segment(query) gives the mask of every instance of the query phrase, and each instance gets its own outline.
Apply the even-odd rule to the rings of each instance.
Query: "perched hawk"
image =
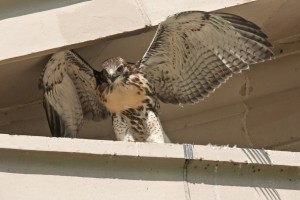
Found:
[[[112,117],[114,131],[118,140],[129,141],[137,141],[163,143],[169,141],[164,133],[158,116],[159,100],[165,103],[180,104],[190,104],[195,103],[207,96],[234,74],[249,68],[250,64],[262,62],[273,57],[271,45],[266,36],[257,25],[233,14],[195,11],[190,11],[177,14],[169,17],[159,25],[156,33],[148,49],[140,61],[136,63],[130,63],[119,57],[109,59],[104,62],[102,71],[97,71],[92,68],[81,58],[72,51],[65,51],[54,54],[45,67],[40,78],[40,87],[44,89],[44,106],[51,131],[53,136],[62,137],[76,137],[84,119],[100,120],[110,116]]]

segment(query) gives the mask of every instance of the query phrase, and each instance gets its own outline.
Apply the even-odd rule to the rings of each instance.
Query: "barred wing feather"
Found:
[[[94,70],[77,55],[71,51],[65,51],[54,54],[48,62],[43,71],[40,78],[39,86],[44,89],[44,109],[45,109],[50,129],[53,136],[62,137],[76,137],[78,131],[82,125],[84,118],[95,120],[106,118],[108,114],[104,106],[99,101],[96,92],[96,80],[94,76]]]
[[[206,97],[235,73],[239,73],[243,70],[248,69],[250,64],[262,62],[273,57],[271,49],[271,45],[266,36],[257,25],[238,16],[224,13],[212,13],[197,11],[190,11],[177,14],[169,17],[159,25],[157,32],[151,44],[140,62],[140,66],[147,78],[154,87],[161,101],[174,104],[185,103],[195,103]]]

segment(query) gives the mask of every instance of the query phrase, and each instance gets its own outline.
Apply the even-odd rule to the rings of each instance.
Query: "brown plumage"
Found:
[[[110,114],[113,119],[113,124],[117,139],[128,141],[167,142],[167,138],[164,134],[157,113],[159,107],[158,100],[171,104],[195,103],[207,96],[234,74],[249,68],[250,64],[262,62],[273,57],[270,44],[265,35],[258,26],[238,16],[224,13],[212,13],[197,11],[178,13],[168,18],[160,24],[151,44],[142,59],[135,64],[129,63],[119,57],[108,59],[103,64],[103,70],[99,72],[94,70],[78,56],[70,51],[61,52],[53,55],[46,66],[41,77],[40,84],[44,90],[44,105],[51,131],[54,136],[62,136],[75,137],[82,123],[82,118],[88,115],[90,119],[105,118]]]

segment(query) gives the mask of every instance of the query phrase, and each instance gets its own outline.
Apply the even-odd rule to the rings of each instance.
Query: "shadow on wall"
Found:
[[[6,150],[2,149],[0,152],[0,172],[6,173],[25,174],[48,175],[71,177],[83,177],[107,179],[139,180],[154,181],[163,181],[180,182],[184,181],[183,175],[182,160],[149,159],[140,157],[120,157],[107,155],[107,156],[90,155],[66,153],[40,152],[27,152],[16,150]],[[187,181],[189,185],[194,187],[204,185],[214,185],[215,187],[228,186],[247,188],[254,191],[260,196],[268,200],[280,200],[281,198],[277,189],[294,190],[299,190],[299,174],[300,170],[298,167],[288,168],[281,166],[262,165],[250,164],[226,163],[218,162],[214,163],[198,160],[193,160],[187,169]]]
[[[246,155],[250,161],[251,163],[268,164],[272,164],[271,160],[268,154],[265,150],[257,149],[251,149],[245,148],[241,150],[243,150],[243,151]]]
[[[259,188],[255,188],[255,189],[259,196],[262,196],[260,197],[264,196],[266,200],[281,200],[281,198],[279,194],[276,189],[272,188],[268,188],[258,187]]]
[[[33,0],[29,0],[25,1],[21,0],[2,0],[0,3],[0,20],[6,19],[9,18],[16,17],[29,14],[45,11],[58,8],[69,6],[80,3],[90,1],[92,0],[53,0],[49,1]]]
[[[244,148],[243,151],[251,162],[251,163],[270,164],[271,166],[272,162],[268,154],[265,150],[257,149],[252,149]],[[272,188],[262,187],[255,187],[255,189],[259,196],[263,196],[268,200],[281,200],[281,198],[279,194],[276,189]]]

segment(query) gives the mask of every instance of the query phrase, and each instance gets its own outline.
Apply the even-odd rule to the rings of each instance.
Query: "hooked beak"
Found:
[[[108,82],[111,83],[112,83],[120,76],[116,74],[112,74],[114,75],[110,75],[108,78]]]
[[[118,77],[118,76],[114,74],[114,75],[110,77],[110,79],[113,83]]]

